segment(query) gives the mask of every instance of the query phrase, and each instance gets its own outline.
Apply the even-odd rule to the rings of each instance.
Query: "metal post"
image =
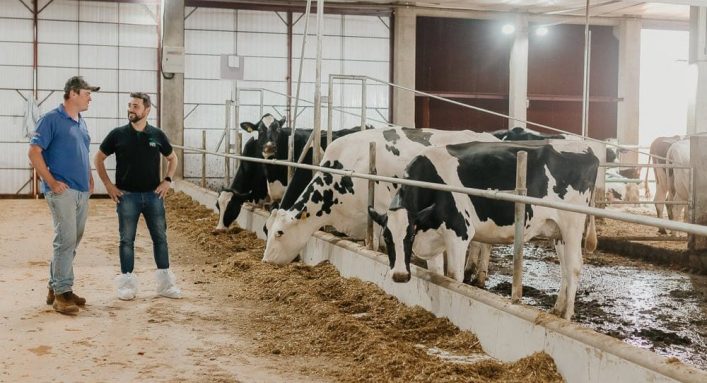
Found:
[[[224,153],[228,155],[230,152],[230,130],[231,110],[232,100],[226,100],[225,105],[225,119],[224,136],[225,142]],[[226,186],[230,184],[230,159],[227,155],[224,159],[224,182]]]
[[[201,187],[204,188],[206,187],[206,151],[205,153],[206,147],[206,131],[202,129],[202,142],[201,147],[204,151],[201,156],[201,165],[202,163],[201,172]]]
[[[294,113],[292,113],[292,120],[290,124],[291,128],[291,134],[288,141],[288,161],[293,163],[294,157],[294,138],[296,130],[296,123],[298,107],[300,97],[301,79],[302,78],[303,62],[308,31],[310,13],[312,0],[307,0],[306,7],[304,15],[305,23],[299,63],[297,85],[295,98]],[[288,183],[292,178],[295,170],[291,167],[288,167]],[[306,152],[307,148],[303,150]]]
[[[242,134],[240,131],[236,130],[235,137],[235,154],[237,155],[241,155],[242,153]],[[234,168],[237,170],[241,161],[238,159],[234,159]]]
[[[334,76],[330,73],[328,84],[328,90],[327,107],[328,111],[327,132],[327,147],[331,146],[332,138],[332,133],[333,127],[332,129],[333,109],[333,82]]]
[[[234,128],[235,132],[235,153],[240,155],[241,151],[241,139],[239,126],[240,120],[240,90],[236,92],[234,106],[234,118],[235,124]],[[239,164],[239,160],[234,158],[234,169],[237,169]],[[262,103],[261,106],[261,112],[260,116],[262,116]],[[262,90],[261,95],[262,97]]]
[[[312,145],[313,149],[313,164],[319,164],[320,160],[321,132],[321,72],[322,50],[323,17],[324,0],[317,0],[317,42],[316,59],[315,82],[314,109],[314,121],[313,134],[314,136]]]
[[[361,103],[362,101],[361,112],[361,129],[363,132],[366,128],[366,115],[367,111],[366,107],[367,89],[367,84],[365,76],[362,80],[362,98]]]
[[[514,246],[513,268],[512,293],[511,299],[512,303],[520,303],[522,295],[523,252],[525,217],[525,203],[515,202],[515,223]],[[516,184],[516,194],[523,196],[527,194],[526,184],[527,164],[527,152],[520,150],[517,155]]]
[[[588,136],[588,119],[589,97],[589,73],[590,59],[591,37],[591,31],[589,31],[589,16],[590,0],[586,0],[585,21],[585,41],[584,64],[583,90],[582,119],[582,136]]]
[[[377,174],[376,165],[376,142],[369,142],[369,174]],[[367,221],[366,243],[368,244],[369,249],[378,250],[373,248],[373,222],[369,215]],[[375,181],[372,180],[368,180],[368,206],[374,206],[375,192]]]

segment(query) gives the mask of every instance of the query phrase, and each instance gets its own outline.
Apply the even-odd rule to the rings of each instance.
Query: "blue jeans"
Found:
[[[169,260],[166,233],[166,224],[164,202],[155,192],[149,192],[124,192],[116,208],[119,220],[119,229],[120,239],[119,254],[122,274],[132,273],[134,268],[134,242],[140,213],[144,216],[153,244],[154,259],[158,269],[169,269]]]
[[[88,201],[90,193],[69,189],[60,194],[49,191],[44,194],[52,214],[54,228],[53,255],[50,267],[49,287],[54,290],[55,294],[61,294],[71,291],[74,282],[73,263],[77,249],[83,234],[88,213]]]

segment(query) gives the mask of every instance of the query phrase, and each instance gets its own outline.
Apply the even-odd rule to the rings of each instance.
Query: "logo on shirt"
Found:
[[[155,147],[157,146],[156,142],[152,141],[149,141],[149,146],[154,148]]]

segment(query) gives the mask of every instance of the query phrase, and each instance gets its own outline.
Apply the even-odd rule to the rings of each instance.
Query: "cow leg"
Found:
[[[465,266],[464,277],[464,282],[472,284],[473,276],[478,273],[480,249],[481,251],[480,243],[472,241],[467,252],[467,257]]]
[[[444,275],[444,254],[440,253],[427,260],[427,268],[430,272],[441,275]]]
[[[488,273],[488,268],[489,264],[492,245],[484,243],[479,243],[480,250],[479,251],[479,261],[478,265],[477,276],[473,284],[474,285],[480,288],[484,288]]]
[[[556,249],[560,258],[560,264],[562,275],[562,280],[556,303],[552,312],[565,319],[570,319],[574,313],[574,304],[583,262],[581,249],[582,227],[582,221],[578,219],[572,220],[565,225],[560,225],[563,241],[563,245],[556,244]]]
[[[560,277],[561,275],[560,285],[557,298],[554,307],[551,311],[551,313],[558,316],[562,316],[567,303],[567,297],[566,293],[567,289],[567,278],[565,278],[566,273],[566,269],[567,263],[565,259],[565,244],[562,239],[558,239],[554,241],[554,245],[556,253],[557,254],[560,266]]]
[[[480,288],[485,288],[485,282],[487,277],[489,260],[490,256],[491,246],[492,245],[473,241],[470,244],[468,251],[464,275],[464,282]]]

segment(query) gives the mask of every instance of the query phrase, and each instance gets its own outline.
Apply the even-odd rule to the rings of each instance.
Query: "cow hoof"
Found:
[[[471,285],[472,285],[481,289],[485,289],[485,280],[481,280],[477,278],[471,281]]]
[[[211,232],[212,235],[218,235],[226,232],[226,229],[213,229]]]

